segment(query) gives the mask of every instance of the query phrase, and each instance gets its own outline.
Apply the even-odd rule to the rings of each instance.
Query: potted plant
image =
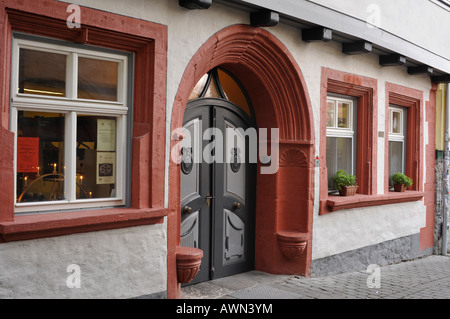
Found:
[[[396,172],[398,173],[393,174],[391,178],[393,182],[394,186],[394,190],[397,192],[404,192],[406,189],[407,188],[413,185],[413,182],[411,178],[400,172]]]
[[[356,183],[356,176],[349,174],[344,170],[338,170],[337,172],[332,178],[341,196],[350,196],[355,195],[356,191],[358,187]]]

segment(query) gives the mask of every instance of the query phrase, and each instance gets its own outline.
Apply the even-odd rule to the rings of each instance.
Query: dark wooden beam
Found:
[[[433,68],[426,65],[419,65],[421,66],[412,67],[408,67],[407,72],[411,75],[419,75],[421,74],[432,75],[434,72]]]
[[[393,54],[389,55],[383,55],[379,57],[379,64],[382,66],[395,66],[402,65],[406,63],[406,57],[399,54]]]
[[[450,74],[445,74],[447,75],[432,76],[431,78],[434,83],[450,83]]]
[[[278,12],[276,12],[268,10],[263,10],[256,12],[252,12],[250,15],[250,24],[255,27],[268,27],[277,25],[279,21],[279,16]]]
[[[342,48],[342,52],[349,55],[354,55],[359,54],[368,53],[372,51],[372,43],[365,41],[356,41],[358,42],[348,43],[343,43]]]
[[[191,10],[196,9],[207,9],[211,6],[212,2],[212,0],[179,0],[179,4],[180,6]]]
[[[306,42],[320,41],[327,42],[332,40],[332,30],[328,28],[322,27],[313,27],[315,28],[303,29],[302,32],[302,40]]]

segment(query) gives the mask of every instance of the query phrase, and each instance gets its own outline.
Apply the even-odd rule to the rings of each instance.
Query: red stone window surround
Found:
[[[320,138],[320,203],[319,214],[324,215],[337,210],[380,205],[420,200],[424,195],[420,192],[376,194],[377,190],[377,110],[378,101],[377,90],[377,80],[359,75],[351,74],[323,67],[321,77],[321,84],[320,103],[321,107]],[[338,196],[329,196],[328,191],[326,156],[326,137],[327,97],[328,93],[333,93],[352,97],[357,99],[357,120],[356,175],[359,187],[357,195],[348,197]]]
[[[90,231],[159,223],[168,215],[168,210],[164,208],[165,94],[166,74],[167,31],[166,26],[92,9],[81,7],[81,28],[67,28],[66,20],[69,15],[66,3],[44,0],[27,0],[21,1],[5,0],[0,5],[0,41],[5,45],[0,45],[0,147],[2,151],[0,158],[0,242],[46,237]],[[133,124],[131,189],[131,207],[77,211],[45,214],[14,215],[14,176],[13,172],[14,158],[13,134],[9,130],[9,114],[11,43],[13,32],[20,32],[125,51],[134,53]]]
[[[386,82],[385,86],[386,106],[386,123],[385,146],[385,193],[389,193],[389,187],[388,183],[389,179],[388,173],[389,151],[389,141],[388,137],[389,117],[388,118],[390,104],[407,108],[406,133],[405,174],[413,179],[413,184],[410,190],[417,191],[422,191],[423,187],[422,182],[423,174],[420,168],[423,162],[423,152],[421,151],[423,147],[423,122],[422,118],[423,104],[423,92],[421,91],[398,85],[392,83]]]

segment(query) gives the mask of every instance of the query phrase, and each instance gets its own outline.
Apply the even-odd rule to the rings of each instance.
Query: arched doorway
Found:
[[[261,163],[257,163],[256,192],[255,246],[255,269],[271,273],[309,275],[311,256],[312,224],[314,197],[314,135],[311,105],[304,80],[298,65],[286,47],[276,37],[266,30],[245,25],[234,25],[221,30],[206,41],[189,62],[179,86],[172,112],[171,125],[172,133],[182,127],[184,114],[191,92],[202,76],[210,70],[219,66],[234,75],[244,86],[253,105],[258,128],[279,129],[279,167],[276,174],[261,174]],[[181,224],[180,211],[180,166],[171,161],[169,171],[169,207],[171,211],[168,222],[168,296],[175,298],[179,295],[179,287],[176,282],[176,272],[175,247],[180,245],[180,228]],[[181,141],[178,134],[171,134],[171,149]]]

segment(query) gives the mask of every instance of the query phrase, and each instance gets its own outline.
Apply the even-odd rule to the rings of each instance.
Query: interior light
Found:
[[[60,95],[62,95],[65,93],[58,92],[46,91],[42,90],[28,89],[24,89],[24,92],[28,92],[32,93],[43,94]]]

